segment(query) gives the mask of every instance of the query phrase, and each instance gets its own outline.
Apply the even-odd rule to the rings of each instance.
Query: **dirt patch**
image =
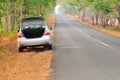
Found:
[[[99,26],[90,24],[91,23],[84,22],[76,17],[75,15],[67,15],[69,16],[75,20],[76,20],[83,24],[87,25],[91,27],[94,27],[96,29],[109,34],[117,37],[120,37],[120,32],[115,31],[104,28]]]
[[[1,37],[0,44],[0,80],[49,80],[49,76],[51,72],[50,67],[52,57],[53,53],[53,51],[51,50],[47,50],[40,47],[33,48],[29,49],[26,51],[22,53],[19,53],[17,47],[18,49],[17,45],[17,41],[16,37],[12,38],[6,37]],[[53,14],[49,14],[51,15],[47,18],[50,19],[50,23],[49,23],[48,19],[47,22],[50,26],[54,25],[54,16]],[[52,35],[54,38],[53,34],[54,36],[54,31],[50,31],[52,32]],[[52,25],[51,23],[52,20]]]

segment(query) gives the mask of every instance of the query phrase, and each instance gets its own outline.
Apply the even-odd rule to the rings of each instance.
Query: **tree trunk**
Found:
[[[104,16],[103,19],[103,23],[102,27],[106,28],[104,27],[108,26],[108,24],[109,18],[107,16]]]
[[[1,17],[3,16],[0,16],[0,27],[2,27],[2,22]]]
[[[82,17],[82,21],[85,21],[84,17],[85,19],[85,9],[84,7]]]
[[[22,0],[20,5],[21,7],[20,15],[20,19],[24,18],[23,17],[23,2]]]
[[[9,0],[7,0],[6,4],[9,6],[6,6],[6,14],[5,18],[6,20],[6,24],[5,29],[3,26],[4,31],[7,32],[9,27],[9,10],[10,4]]]
[[[43,6],[41,2],[39,5],[39,10],[40,8],[39,12],[40,10],[39,15],[43,16],[43,11],[42,13],[43,9]]]
[[[119,22],[118,26],[120,26],[120,17],[117,18]]]
[[[6,23],[5,32],[9,31],[8,30],[9,24],[8,12],[7,10],[6,15]]]
[[[94,25],[94,17],[92,15],[92,25]]]
[[[118,11],[119,17],[117,17],[117,18],[119,22],[118,26],[120,26],[120,10]]]
[[[97,12],[96,17],[96,25],[100,24],[98,23],[99,15]]]
[[[116,3],[116,10],[118,11],[119,17],[117,18],[119,22],[119,25],[117,26],[120,26],[120,4],[118,3]]]
[[[22,14],[21,12],[22,18],[28,15],[26,14],[29,14],[29,9],[28,4],[28,0],[23,0],[23,3],[21,3],[22,5]]]
[[[12,31],[14,29],[15,25],[15,2],[12,2],[12,9],[10,19],[11,24],[10,27],[10,31]]]

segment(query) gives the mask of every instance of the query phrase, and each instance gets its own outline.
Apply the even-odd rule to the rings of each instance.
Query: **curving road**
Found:
[[[51,67],[53,71],[53,72],[51,76],[51,80],[120,80],[120,38],[115,37],[105,33],[99,31],[90,27],[84,25],[72,19],[67,16],[62,14],[58,14],[57,16],[56,14],[56,26],[55,30],[54,54],[52,63]]]

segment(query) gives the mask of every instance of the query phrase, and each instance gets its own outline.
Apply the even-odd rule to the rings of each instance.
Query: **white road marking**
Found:
[[[109,47],[109,45],[107,43],[101,42],[102,45]]]
[[[59,49],[63,49],[74,48],[81,48],[83,46],[65,46],[67,47],[62,47]]]
[[[87,37],[92,37],[90,35],[86,34]]]
[[[83,30],[79,29],[80,32],[83,32],[81,31]]]

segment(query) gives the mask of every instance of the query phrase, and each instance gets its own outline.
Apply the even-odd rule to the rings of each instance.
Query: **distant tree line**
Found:
[[[30,16],[35,16],[44,15],[42,14],[46,15],[49,11],[53,9],[55,5],[55,0],[0,0],[0,30],[1,32],[5,32],[12,31],[20,25],[20,21],[23,17]]]
[[[107,27],[108,26],[118,28],[120,27],[120,0],[66,0],[66,3],[65,1],[62,3],[60,4],[65,8],[62,8],[62,12],[63,11],[66,13],[74,14],[83,21],[89,22],[93,24],[94,25],[99,25],[103,27]]]

